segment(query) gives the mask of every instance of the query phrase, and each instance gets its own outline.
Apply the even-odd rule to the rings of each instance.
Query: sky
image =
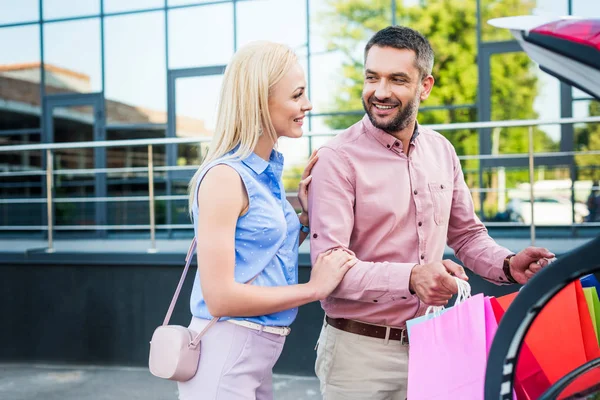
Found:
[[[156,110],[166,111],[166,92],[165,27],[163,14],[159,11],[145,14],[107,17],[105,21],[106,98]],[[233,7],[231,3],[169,11],[169,68],[173,69],[226,64],[233,53]],[[238,47],[250,41],[264,39],[286,43],[300,54],[301,63],[306,70],[306,17],[305,0],[252,0],[238,3]],[[90,75],[92,92],[101,90],[100,49],[100,25],[98,19],[45,24],[45,61]],[[313,22],[311,28],[312,67],[311,71],[313,112],[324,112],[332,98],[331,86],[338,78],[341,59],[340,54],[324,52],[326,41],[321,23]],[[177,80],[176,91],[177,113],[204,120],[208,128],[214,127],[215,113],[221,79],[220,75]],[[35,26],[0,28],[0,64],[39,61],[39,28]],[[44,0],[44,19],[50,19],[99,13],[99,0]],[[538,70],[541,91],[534,105],[541,118],[555,118],[559,113],[559,85],[557,80]],[[38,19],[38,0],[0,0],[0,25]],[[104,0],[105,13],[163,6],[163,0]],[[554,15],[558,16],[567,14],[566,0],[538,0],[534,14]],[[574,15],[600,16],[600,0],[573,0]],[[283,152],[295,162],[301,161],[307,152],[305,140],[301,146],[284,142],[280,143]],[[310,0],[311,15],[316,15],[324,9],[326,0]],[[587,105],[582,102],[575,105],[575,116],[587,116]],[[314,117],[312,130],[322,132],[327,130],[323,123]],[[170,5],[188,4],[199,0],[169,0]],[[559,137],[558,126],[548,130],[555,139]]]

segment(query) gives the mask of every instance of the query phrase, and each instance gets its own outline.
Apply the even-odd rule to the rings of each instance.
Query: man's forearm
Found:
[[[470,269],[487,280],[497,284],[509,283],[503,269],[504,261],[507,256],[514,253],[512,251],[498,244],[488,235],[486,230],[483,230],[463,241],[462,245],[455,248],[456,255],[466,267]]]
[[[359,261],[352,269],[350,269],[340,284],[331,295],[333,297],[356,301],[380,303],[394,301],[401,301],[413,296],[409,290],[410,275],[415,263],[402,263],[380,262],[379,263]]]

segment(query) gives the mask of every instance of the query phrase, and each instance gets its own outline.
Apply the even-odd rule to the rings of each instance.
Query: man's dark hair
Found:
[[[416,55],[416,66],[419,70],[421,79],[432,73],[434,58],[434,54],[430,44],[424,36],[415,30],[401,26],[390,26],[377,32],[368,42],[365,47],[364,58],[366,64],[367,55],[372,46],[386,47],[390,47],[398,49],[406,49],[414,51]]]

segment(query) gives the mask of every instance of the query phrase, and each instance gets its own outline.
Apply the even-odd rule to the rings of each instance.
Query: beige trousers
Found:
[[[315,372],[320,381],[320,387],[323,400],[405,400],[407,395],[408,367],[408,345],[401,345],[399,341],[373,338],[346,332],[335,328],[325,323],[321,331],[317,347],[317,358],[315,366]]]

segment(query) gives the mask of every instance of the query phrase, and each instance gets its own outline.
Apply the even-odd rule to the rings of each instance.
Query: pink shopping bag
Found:
[[[435,399],[446,400],[476,400],[483,399],[487,356],[497,328],[497,322],[489,299],[482,294],[478,294],[453,307],[440,315],[413,325],[411,331],[409,354],[408,389],[408,400],[431,400]]]

